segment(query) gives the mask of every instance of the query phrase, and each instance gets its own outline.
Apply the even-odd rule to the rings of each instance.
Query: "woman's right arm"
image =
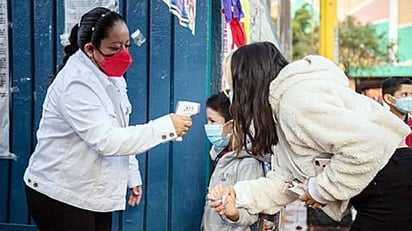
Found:
[[[191,118],[186,116],[170,114],[148,122],[149,123],[132,126],[120,127],[114,122],[116,115],[107,112],[98,95],[98,92],[90,86],[79,81],[74,81],[67,86],[63,94],[61,95],[59,104],[61,113],[65,120],[69,123],[71,127],[80,137],[85,142],[94,149],[103,155],[132,155],[145,152],[159,144],[167,142],[175,139],[179,136],[185,135],[192,124]]]
[[[234,186],[236,197],[236,206],[242,208],[246,208],[250,213],[255,214],[259,213],[272,214],[277,212],[286,205],[297,199],[297,195],[286,190],[290,181],[294,178],[291,174],[279,168],[275,168],[275,171],[270,171],[266,177],[261,177],[255,180],[241,181],[237,182]]]
[[[278,212],[281,208],[297,199],[297,195],[293,193],[286,191],[288,184],[293,178],[289,173],[278,168],[275,167],[276,171],[272,171],[265,177],[261,177],[255,180],[238,181],[233,187],[236,203],[236,207],[246,209],[249,213],[254,214],[262,213],[271,214]],[[221,203],[224,197],[223,203],[230,196],[228,188],[221,188],[224,187],[219,185],[210,191],[208,195],[209,197],[217,200],[212,201],[209,205],[214,208],[219,214],[224,214],[225,210],[225,205]]]

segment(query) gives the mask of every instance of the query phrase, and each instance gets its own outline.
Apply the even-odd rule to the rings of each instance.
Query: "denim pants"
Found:
[[[396,150],[394,154],[386,165],[377,175],[367,187],[358,195],[351,199],[351,203],[357,211],[357,214],[354,223],[352,224],[351,231],[383,231],[392,230],[397,231],[408,230],[412,230],[412,149],[406,148],[401,148]]]

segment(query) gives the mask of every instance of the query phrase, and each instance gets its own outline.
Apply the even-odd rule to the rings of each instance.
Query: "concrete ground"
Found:
[[[309,226],[308,228],[307,221],[307,208],[303,202],[299,201],[295,201],[287,206],[281,211],[280,226],[280,231],[296,231],[300,230],[305,231],[349,231],[349,228],[337,227],[319,227]],[[353,210],[353,214],[355,213]]]

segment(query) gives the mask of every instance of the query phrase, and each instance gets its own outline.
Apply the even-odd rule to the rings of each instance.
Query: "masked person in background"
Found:
[[[212,188],[219,184],[226,185],[231,185],[242,180],[256,179],[264,175],[262,156],[258,156],[252,155],[241,149],[241,147],[236,145],[233,132],[233,121],[230,112],[230,103],[229,99],[224,92],[220,92],[211,96],[206,102],[206,111],[208,124],[205,125],[205,129],[206,135],[212,145],[210,152],[210,156],[213,162],[209,183],[209,188]],[[258,215],[253,215],[243,208],[236,214],[237,218],[232,216],[232,211],[227,210],[225,214],[221,216],[215,212],[206,203],[203,216],[202,227],[203,231],[229,230],[246,231],[251,230],[251,226],[259,220]],[[238,220],[243,222],[234,222],[231,220]]]
[[[357,213],[350,230],[410,230],[412,226],[412,200],[411,196],[412,172],[412,151],[405,143],[405,138],[410,132],[410,128],[375,101],[350,89],[348,79],[342,70],[329,60],[320,56],[309,56],[289,64],[277,48],[269,42],[261,42],[242,46],[233,53],[230,63],[231,75],[225,75],[233,93],[232,111],[237,144],[247,149],[246,138],[251,140],[250,149],[255,153],[270,150],[276,145],[273,169],[265,178],[237,182],[233,187],[218,186],[210,190],[208,197],[218,199],[209,203],[220,214],[226,213],[226,209],[246,209],[251,213],[265,213],[272,214],[298,198],[308,206],[320,208],[335,220],[340,220],[353,205]]]
[[[408,125],[412,128],[412,121],[410,117],[410,113],[412,112],[412,82],[410,79],[403,77],[394,77],[386,79],[382,83],[382,96],[385,103],[390,106],[390,111],[396,115]],[[410,135],[406,137],[406,144],[410,147],[412,147],[412,134],[408,134]]]
[[[24,175],[29,211],[40,231],[71,231],[75,230],[94,231],[111,230],[112,212],[125,209],[127,188],[132,190],[128,202],[132,207],[140,202],[142,194],[141,179],[135,154],[142,153],[157,145],[173,140],[186,134],[192,122],[190,117],[170,114],[144,124],[128,126],[131,107],[127,94],[126,82],[123,76],[133,60],[129,52],[129,32],[124,20],[119,14],[99,6],[89,11],[82,16],[79,24],[75,25],[71,32],[70,39],[71,44],[64,48],[66,54],[55,78],[48,90],[43,106],[42,116],[37,133],[37,144]]]

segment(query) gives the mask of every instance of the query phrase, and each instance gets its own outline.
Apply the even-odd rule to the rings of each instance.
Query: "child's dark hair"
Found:
[[[394,92],[400,89],[400,85],[405,84],[412,85],[412,80],[408,79],[410,78],[402,77],[394,77],[386,79],[382,83],[382,96],[386,94],[394,95],[392,94],[396,93]]]
[[[102,7],[96,7],[84,14],[81,18],[80,23],[75,25],[72,29],[70,34],[69,39],[70,44],[64,47],[65,55],[62,62],[59,66],[56,75],[65,65],[70,56],[80,49],[84,52],[84,45],[90,42],[95,46],[99,48],[101,41],[108,36],[109,31],[117,21],[124,21],[123,17],[119,14],[106,8]]]
[[[225,122],[226,122],[232,119],[232,116],[230,112],[230,101],[229,99],[224,92],[220,92],[214,95],[213,95],[207,99],[206,103],[206,107],[208,107],[214,110],[219,113],[223,118],[224,116]]]

